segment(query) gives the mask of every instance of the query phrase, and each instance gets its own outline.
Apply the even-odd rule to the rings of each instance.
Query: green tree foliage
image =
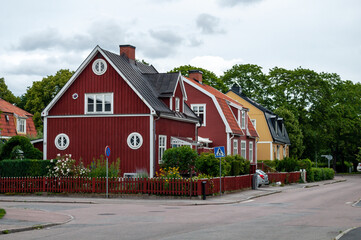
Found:
[[[184,65],[175,68],[168,72],[181,72],[182,75],[188,77],[189,75],[189,71],[192,70],[199,70],[203,72],[203,75],[202,82],[207,85],[211,86],[218,90],[222,92],[227,92],[228,90],[228,88],[216,74],[208,70],[201,68],[189,65]]]
[[[33,145],[31,144],[29,139],[23,136],[13,136],[15,137],[10,138],[4,145],[1,152],[0,159],[10,159],[12,155],[14,157],[13,152],[14,148],[16,148],[21,147],[19,149],[23,151],[23,154],[24,158],[31,159],[42,159],[43,155],[41,151],[33,147]]]
[[[219,176],[220,172],[219,165],[220,165],[220,161],[218,158],[217,159],[213,153],[202,153],[197,159],[195,164],[196,170],[199,173],[215,177]],[[221,172],[222,176],[227,176],[230,174],[231,168],[231,163],[227,162],[225,158],[221,158]]]
[[[291,143],[290,150],[290,156],[298,157],[302,157],[301,156],[304,150],[303,138],[303,134],[300,126],[298,120],[291,111],[284,107],[281,107],[277,109],[273,112],[275,113],[284,119],[284,124],[288,134]]]
[[[64,86],[74,73],[74,72],[70,71],[66,69],[62,69],[57,72],[54,76],[51,75],[44,78],[40,81],[34,82],[32,86],[28,88],[26,93],[21,97],[20,106],[35,116],[33,118],[36,128],[41,131],[43,127],[41,119],[41,112],[52,100],[61,89]]]
[[[198,156],[197,152],[193,149],[192,149],[188,146],[180,146],[182,147],[171,148],[167,149],[164,153],[161,166],[163,168],[171,168],[178,167],[180,172],[183,173],[190,173],[192,168],[195,166],[195,162]]]
[[[20,98],[15,96],[8,88],[5,82],[5,80],[4,78],[0,78],[0,98],[1,98],[6,101],[17,105],[19,103],[20,99]]]

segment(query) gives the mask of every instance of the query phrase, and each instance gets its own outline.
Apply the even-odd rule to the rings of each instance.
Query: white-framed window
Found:
[[[129,135],[127,139],[128,146],[132,149],[138,149],[142,146],[143,140],[142,136],[140,136],[142,135],[136,132],[134,132],[130,134]]]
[[[251,122],[255,129],[256,129],[256,119],[251,119]]]
[[[238,141],[239,140],[235,139],[233,141],[233,155],[234,155],[238,154]]]
[[[249,144],[249,161],[252,162],[253,162],[253,142],[250,141]]]
[[[56,136],[54,141],[56,148],[60,150],[64,150],[68,147],[70,143],[70,139],[69,138],[66,134],[62,133]]]
[[[100,59],[98,59],[94,61],[92,67],[93,72],[97,75],[101,75],[105,73],[107,69],[107,65],[105,61],[106,60]]]
[[[162,161],[163,156],[166,149],[167,140],[167,136],[165,135],[159,135],[159,147],[158,158],[158,162],[161,163]]]
[[[85,113],[88,114],[101,114],[99,113],[106,114],[112,114],[113,112],[113,93],[89,93],[85,94]]]
[[[241,129],[245,129],[246,127],[246,111],[241,111]]]
[[[180,100],[177,96],[175,99],[175,111],[178,112],[180,111]]]
[[[277,145],[277,159],[280,159],[280,147],[281,146]]]
[[[245,160],[246,158],[246,141],[241,141],[241,155]]]
[[[283,156],[285,159],[286,155],[286,146],[283,146]]]
[[[17,120],[17,132],[20,133],[26,133],[26,120],[27,119],[19,118]]]
[[[206,104],[191,104],[191,108],[196,115],[200,118],[202,119],[202,126],[206,126]]]

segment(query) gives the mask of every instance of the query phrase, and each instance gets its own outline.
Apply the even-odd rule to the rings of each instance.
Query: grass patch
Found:
[[[0,208],[0,219],[2,219],[6,213],[6,211],[4,209]]]
[[[9,232],[9,230],[4,230],[3,229],[2,234],[8,234]]]

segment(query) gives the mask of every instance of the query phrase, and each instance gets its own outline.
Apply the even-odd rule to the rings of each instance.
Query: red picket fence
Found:
[[[219,178],[207,179],[203,179],[192,181],[185,179],[167,179],[149,178],[108,178],[108,189],[109,193],[118,194],[146,194],[161,195],[184,196],[201,196],[202,182],[205,181],[206,191],[206,195],[211,195],[220,191],[220,183]],[[59,178],[51,177],[20,177],[12,178],[10,177],[0,178],[0,193],[6,193],[13,192],[20,193],[51,192],[58,193],[62,192],[73,193],[106,193],[106,178],[97,178],[63,177]],[[239,190],[244,189],[251,188],[252,184],[252,174],[249,175],[222,177],[222,192]],[[268,173],[269,181],[274,182],[291,183],[298,182],[300,178],[300,172],[295,172],[291,173]]]

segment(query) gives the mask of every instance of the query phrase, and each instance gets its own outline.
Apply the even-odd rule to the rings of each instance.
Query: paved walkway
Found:
[[[220,196],[207,197],[205,201],[199,198],[191,198],[193,199],[183,198],[178,199],[170,198],[150,197],[146,199],[134,198],[131,199],[129,196],[124,196],[111,198],[105,199],[107,198],[70,197],[48,196],[10,196],[0,195],[0,202],[19,202],[58,203],[96,204],[112,204],[127,203],[127,201],[134,203],[147,201],[163,205],[176,205],[180,206],[195,205],[206,205],[231,204],[246,201],[255,198],[277,193],[288,190],[298,188],[313,187],[345,181],[346,180],[339,176],[332,180],[313,183],[298,184],[294,184],[283,186],[265,186],[255,190],[248,190],[231,193]],[[0,234],[38,229],[66,223],[72,220],[72,216],[57,213],[31,209],[21,208],[5,208],[7,214],[0,221]]]

